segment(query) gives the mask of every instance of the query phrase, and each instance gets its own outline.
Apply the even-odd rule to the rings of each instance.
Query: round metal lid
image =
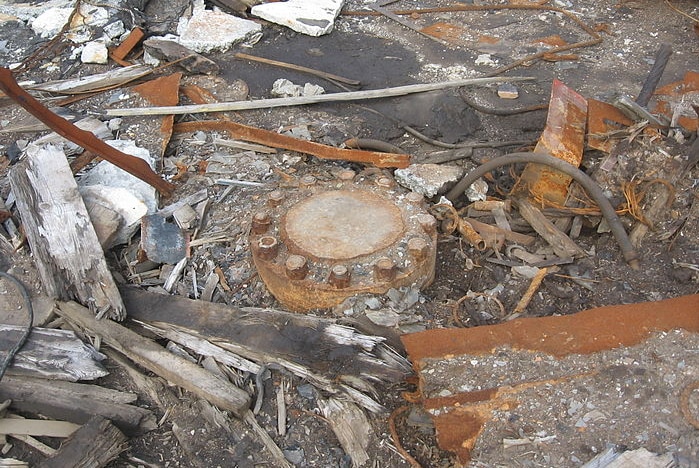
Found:
[[[317,258],[333,260],[346,260],[373,253],[390,246],[403,235],[405,228],[400,209],[390,201],[368,191],[335,190],[317,194],[293,206],[287,213],[282,226],[288,241],[299,251]]]

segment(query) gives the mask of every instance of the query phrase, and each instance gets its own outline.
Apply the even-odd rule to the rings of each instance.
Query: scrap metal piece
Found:
[[[377,1],[375,4],[370,5],[370,8],[375,11],[400,24],[405,27],[412,30],[425,37],[446,46],[450,46],[451,44],[434,35],[432,35],[424,31],[409,21],[405,20],[400,16],[383,7],[396,1],[394,0]]]
[[[562,363],[566,356],[598,353],[624,346],[629,347],[643,342],[656,333],[679,329],[699,333],[699,295],[690,295],[661,301],[600,307],[570,315],[517,319],[496,325],[467,328],[448,328],[403,335],[401,339],[419,377],[419,393],[424,407],[431,415],[436,429],[439,446],[456,454],[461,463],[467,463],[480,436],[496,412],[518,407],[527,396],[526,391],[538,385],[563,385],[567,380],[579,381],[582,387],[586,375],[593,373],[592,369],[565,368]],[[519,352],[534,356],[534,352],[545,354],[540,366],[545,366],[546,356],[550,356],[553,365],[545,380],[533,375],[526,375],[521,371],[513,372],[507,361],[508,356]],[[466,375],[471,371],[468,367],[470,360],[481,361],[499,351],[507,347],[501,358],[505,363],[489,371],[490,379],[468,382],[455,373],[457,368]],[[445,389],[444,382],[455,382],[454,387]],[[434,372],[436,367],[442,372]]]
[[[324,159],[341,160],[375,165],[377,167],[385,167],[406,168],[410,163],[410,156],[406,154],[397,154],[336,148],[321,144],[291,137],[266,130],[248,126],[230,121],[197,121],[176,124],[174,128],[176,132],[185,132],[202,130],[217,131],[224,131],[233,137],[276,148],[281,148],[308,154]]]
[[[657,127],[666,127],[669,122],[664,116],[656,116],[652,114],[644,107],[627,96],[623,95],[619,95],[614,100],[612,104],[628,117],[637,122],[640,121],[646,121],[651,125]]]
[[[547,153],[569,163],[577,168],[582,161],[585,137],[585,128],[587,116],[587,103],[584,97],[574,91],[558,80],[554,79],[552,89],[546,125],[534,151],[538,153]],[[573,180],[570,176],[560,171],[544,165],[529,163],[525,168],[513,192],[523,192],[528,190],[533,198],[541,198],[561,205],[565,203],[569,184]]]
[[[309,178],[301,183],[299,189],[279,197],[279,192],[270,192],[267,207],[253,215],[250,243],[258,272],[270,291],[285,307],[298,312],[331,307],[356,294],[382,294],[393,288],[408,286],[424,287],[433,281],[436,258],[436,220],[428,213],[422,196],[413,192],[405,193],[398,185],[382,183],[387,176],[354,179],[341,172],[336,180],[324,183]]]
[[[9,69],[0,66],[0,89],[9,97],[53,130],[65,138],[100,156],[113,164],[156,188],[159,192],[165,196],[171,195],[175,187],[156,174],[146,162],[139,158],[124,153],[108,145],[89,132],[82,130],[66,120],[55,115],[18,85]]]
[[[627,117],[618,109],[610,104],[593,99],[588,99],[588,118],[587,122],[588,144],[591,148],[597,149],[609,153],[615,147],[618,140],[613,137],[613,132],[633,125],[633,121]],[[619,126],[614,128],[615,123]]]

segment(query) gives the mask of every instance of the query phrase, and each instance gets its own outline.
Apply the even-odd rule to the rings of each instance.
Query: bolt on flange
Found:
[[[343,170],[336,175],[334,180],[324,181],[312,176],[301,177],[298,188],[285,191],[277,190],[269,193],[265,209],[254,214],[251,222],[250,243],[254,260],[260,276],[272,294],[288,309],[300,312],[337,305],[350,296],[367,293],[382,294],[393,288],[408,286],[424,287],[433,281],[436,256],[437,220],[427,212],[423,196],[400,188],[391,177],[381,173],[369,176],[359,175],[350,170]]]

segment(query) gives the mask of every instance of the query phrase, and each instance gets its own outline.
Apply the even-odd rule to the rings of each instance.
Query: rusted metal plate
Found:
[[[610,132],[627,128],[635,123],[626,116],[618,109],[610,104],[593,99],[588,99],[588,140],[587,144],[592,148],[606,152],[610,152],[613,148],[618,140],[610,136]]]
[[[174,74],[149,81],[135,87],[132,89],[151,104],[157,106],[173,106],[178,104],[179,100],[179,84],[183,73],[174,73]],[[161,137],[160,141],[159,156],[164,154],[172,135],[174,122],[174,115],[161,116],[160,133]],[[151,117],[146,118],[151,120]]]
[[[683,80],[672,83],[659,88],[654,93],[658,100],[654,113],[664,114],[671,120],[676,109],[677,111],[677,123],[688,131],[692,132],[697,130],[699,121],[699,117],[695,111],[693,111],[691,105],[699,106],[699,72],[695,71],[689,71],[684,74]],[[677,109],[678,105],[681,109]]]
[[[547,153],[578,167],[582,160],[584,146],[587,115],[587,103],[584,97],[574,91],[558,80],[554,80],[552,90],[546,126],[535,148],[535,152]],[[547,166],[531,163],[526,166],[514,191],[521,192],[529,191],[533,199],[541,198],[559,204],[564,204],[572,177]]]
[[[466,463],[486,423],[492,418],[491,412],[515,409],[529,390],[537,387],[563,385],[573,379],[584,378],[588,370],[577,366],[564,367],[564,359],[573,355],[590,355],[617,348],[633,346],[643,342],[656,333],[679,329],[699,333],[699,295],[691,295],[662,301],[602,307],[581,312],[573,315],[518,319],[497,325],[471,328],[437,329],[402,336],[401,339],[419,377],[419,390],[425,409],[432,415],[440,447],[456,453],[462,463]],[[514,372],[507,366],[491,366],[477,381],[472,378],[474,371],[468,368],[489,357],[503,361],[518,353],[523,362],[537,359],[540,376],[534,377],[521,371]]]
[[[353,171],[341,171],[335,180],[320,182],[309,176],[301,177],[299,189],[270,192],[266,207],[253,214],[250,241],[253,257],[259,274],[272,294],[289,310],[300,312],[337,305],[350,296],[368,293],[383,294],[390,289],[411,285],[426,286],[433,280],[436,257],[436,219],[427,212],[423,196],[412,192],[406,193],[389,177],[382,174],[356,178]]]

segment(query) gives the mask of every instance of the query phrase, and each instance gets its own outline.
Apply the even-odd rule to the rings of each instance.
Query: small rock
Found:
[[[289,28],[297,32],[315,37],[326,34],[333,30],[335,18],[339,15],[345,0],[290,0],[285,2],[273,2],[254,6],[251,10],[252,15]]]
[[[445,192],[448,188],[459,180],[463,175],[463,168],[456,166],[432,164],[414,164],[404,169],[397,169],[394,173],[394,177],[399,184],[413,191],[421,194],[429,198]]]
[[[108,61],[108,51],[106,46],[103,42],[99,41],[93,41],[87,43],[82,50],[81,55],[81,62],[83,63],[106,64]]]
[[[367,311],[366,314],[367,318],[373,323],[380,326],[389,327],[395,327],[399,323],[401,319],[401,315],[394,311],[389,309],[382,309],[374,311],[372,310]]]
[[[124,24],[121,20],[117,20],[117,21],[110,23],[103,28],[104,34],[111,39],[115,39],[119,37],[126,32]]]
[[[295,448],[291,449],[286,449],[282,451],[286,459],[295,466],[301,466],[305,459],[305,454],[303,449],[299,448]]]
[[[480,54],[475,61],[476,66],[477,65],[485,65],[493,67],[497,66],[497,63],[492,59],[490,54]]]
[[[486,200],[486,196],[488,189],[488,184],[482,178],[474,182],[470,187],[466,189],[465,194],[467,196],[468,200],[472,202],[477,201],[482,201]]]
[[[297,386],[297,391],[300,396],[307,399],[311,400],[315,398],[316,396],[316,392],[314,388],[311,384],[302,384]]]
[[[498,87],[497,92],[499,97],[503,99],[517,99],[519,95],[518,88],[514,85],[510,83],[503,83]]]
[[[516,266],[512,267],[512,271],[516,274],[525,278],[530,279],[534,278],[539,271],[539,268],[530,266],[523,265],[525,266]]]

